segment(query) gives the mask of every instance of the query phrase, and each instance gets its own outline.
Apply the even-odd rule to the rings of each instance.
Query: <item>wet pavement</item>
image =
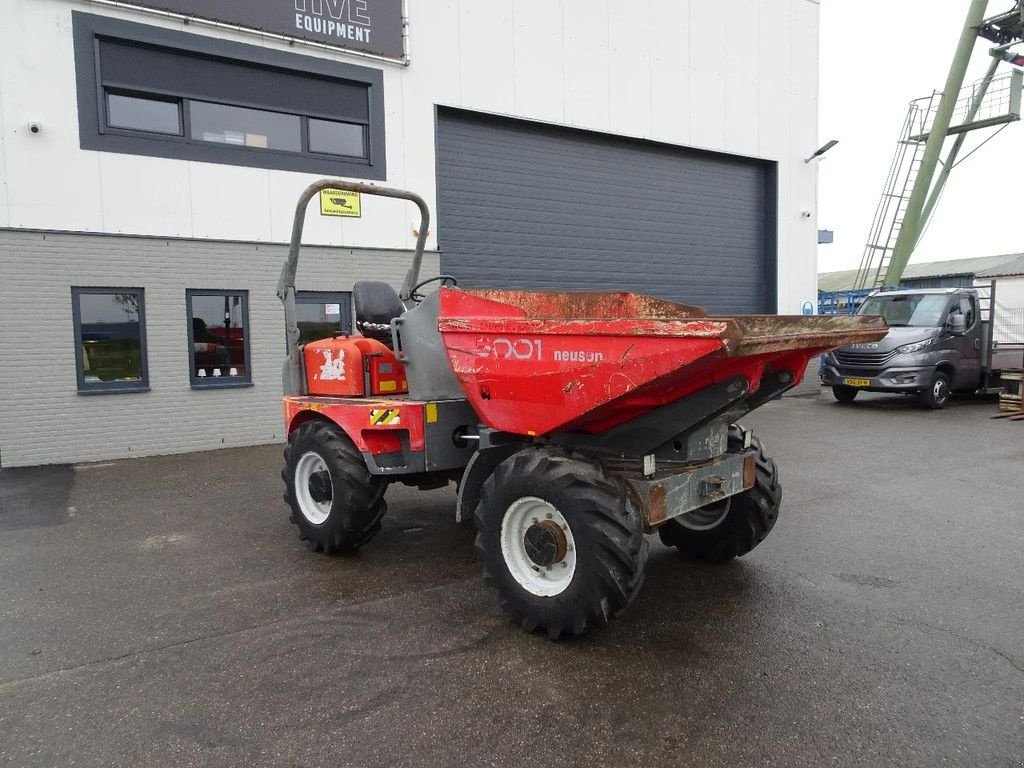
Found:
[[[479,579],[471,527],[454,523],[454,489],[425,492],[391,487],[384,529],[357,557],[331,558],[312,554],[298,541],[282,501],[278,446],[82,466],[0,471],[0,766],[786,766],[1024,766],[1024,424],[990,420],[993,401],[956,401],[944,412],[925,412],[903,399],[869,395],[848,408],[823,397],[775,401],[748,418],[780,465],[784,505],[776,530],[755,552],[729,565],[714,567],[688,562],[653,540],[646,587],[629,611],[608,629],[580,641],[555,644],[511,626]]]

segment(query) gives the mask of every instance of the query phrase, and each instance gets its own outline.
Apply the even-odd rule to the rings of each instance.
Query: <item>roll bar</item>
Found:
[[[284,306],[288,355],[292,356],[296,352],[299,336],[295,307],[295,281],[305,219],[309,202],[323,189],[336,188],[363,194],[409,200],[418,206],[421,218],[419,230],[412,262],[400,292],[400,297],[404,300],[409,299],[413,288],[417,284],[426,242],[430,220],[429,208],[422,197],[406,190],[338,179],[321,179],[308,186],[299,198],[294,215],[289,251],[277,287],[277,294]]]

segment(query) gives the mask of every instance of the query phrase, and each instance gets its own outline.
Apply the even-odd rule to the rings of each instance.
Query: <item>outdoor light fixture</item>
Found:
[[[828,142],[817,150],[809,157],[804,160],[806,164],[817,158],[823,155],[833,147],[838,144],[838,140],[833,139]]]

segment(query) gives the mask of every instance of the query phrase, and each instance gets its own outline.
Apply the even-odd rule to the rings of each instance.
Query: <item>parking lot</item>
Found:
[[[279,446],[61,468],[2,471],[0,485],[0,765],[22,766],[551,766],[1022,766],[1024,758],[1024,425],[990,420],[992,400],[956,400],[944,412],[927,412],[902,399],[868,395],[845,407],[824,396],[773,401],[749,418],[778,462],[784,487],[783,511],[773,535],[751,555],[721,568],[694,564],[653,541],[646,586],[634,606],[608,629],[579,641],[555,644],[512,627],[479,579],[471,528],[453,522],[454,488],[426,493],[392,486],[383,531],[357,557],[316,557],[298,541],[281,498]]]

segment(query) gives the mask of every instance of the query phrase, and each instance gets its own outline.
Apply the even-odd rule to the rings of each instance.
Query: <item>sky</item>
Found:
[[[835,230],[835,243],[818,247],[819,273],[857,268],[910,100],[942,88],[967,11],[968,0],[821,0],[820,143],[834,138],[841,142],[819,161],[818,227]],[[912,259],[913,263],[1024,251],[1021,203],[1020,157],[1024,141],[1024,121],[1009,126],[952,172],[932,221]],[[978,40],[965,84],[981,78],[990,62],[988,41]],[[993,128],[971,132],[960,157],[994,132]],[[989,0],[988,17],[1012,8],[1011,0]],[[1010,72],[1009,65],[1003,64],[999,72]]]

